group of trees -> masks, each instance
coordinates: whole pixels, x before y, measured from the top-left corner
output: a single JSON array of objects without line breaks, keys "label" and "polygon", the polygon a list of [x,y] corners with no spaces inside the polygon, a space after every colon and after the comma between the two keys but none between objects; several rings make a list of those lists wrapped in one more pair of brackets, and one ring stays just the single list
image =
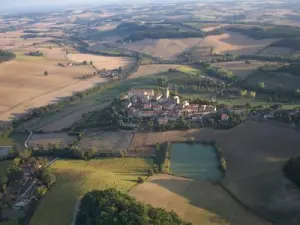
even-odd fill
[{"label": "group of trees", "polygon": [[97,190],[89,192],[82,197],[80,204],[80,208],[76,220],[76,225],[122,225],[128,224],[141,225],[192,225],[191,223],[185,222],[180,219],[176,213],[172,212],[168,212],[163,209],[159,208],[153,208],[152,206],[143,204],[138,202],[132,197],[124,193],[120,192],[115,189],[107,189],[101,191]]},{"label": "group of trees", "polygon": [[9,61],[15,58],[16,56],[14,53],[6,51],[0,50],[0,63],[4,62],[5,61]]},{"label": "group of trees", "polygon": [[246,96],[253,98],[257,97],[256,96],[256,92],[254,91],[242,90],[241,89],[240,94],[242,97],[248,97]]},{"label": "group of trees", "polygon": [[202,67],[203,67],[204,71],[205,72],[210,75],[222,80],[227,81],[227,82],[234,81],[236,80],[236,76],[230,71],[226,70],[225,69],[213,66],[211,64],[207,63],[202,63],[198,64]]}]

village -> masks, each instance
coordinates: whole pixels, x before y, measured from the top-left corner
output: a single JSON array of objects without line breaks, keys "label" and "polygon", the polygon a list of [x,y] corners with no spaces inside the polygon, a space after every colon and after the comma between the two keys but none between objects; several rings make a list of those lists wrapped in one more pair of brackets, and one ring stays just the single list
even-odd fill
[{"label": "village", "polygon": [[[171,96],[169,88],[164,89],[166,90],[161,91],[157,91],[153,89],[132,89],[128,91],[127,95],[122,98],[126,103],[122,105],[125,105],[128,111],[128,117],[132,118],[136,118],[140,120],[148,120],[155,121],[158,126],[164,125],[184,119],[191,122],[195,121],[201,122],[204,118],[213,119],[213,115],[218,112],[216,106],[212,105],[191,104],[186,100],[182,101],[179,96]],[[228,114],[222,114],[222,120],[228,120]]]}]

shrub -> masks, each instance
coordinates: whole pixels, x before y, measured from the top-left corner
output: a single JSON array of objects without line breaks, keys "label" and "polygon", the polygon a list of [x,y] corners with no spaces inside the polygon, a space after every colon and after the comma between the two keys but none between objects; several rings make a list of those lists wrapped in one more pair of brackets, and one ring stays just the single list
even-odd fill
[{"label": "shrub", "polygon": [[142,177],[138,177],[137,183],[141,183],[139,184],[144,183],[144,179]]}]

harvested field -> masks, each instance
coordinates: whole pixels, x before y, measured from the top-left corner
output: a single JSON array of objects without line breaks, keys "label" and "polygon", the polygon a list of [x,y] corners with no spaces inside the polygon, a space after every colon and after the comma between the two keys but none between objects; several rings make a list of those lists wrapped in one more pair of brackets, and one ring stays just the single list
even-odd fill
[{"label": "harvested field", "polygon": [[87,149],[93,147],[97,149],[99,153],[103,152],[105,153],[109,152],[110,153],[119,153],[120,151],[124,151],[128,149],[130,145],[133,135],[131,132],[119,132],[89,131],[91,132],[86,132],[82,139],[81,140],[77,145],[79,147],[83,149]]},{"label": "harvested field", "polygon": [[[0,120],[6,121],[12,119],[13,115],[17,115],[35,107],[39,107],[58,100],[58,98],[72,95],[76,91],[80,91],[91,87],[98,83],[107,81],[104,78],[96,77],[86,80],[79,79],[85,74],[92,73],[96,70],[89,66],[82,66],[64,67],[56,66],[58,62],[65,63],[69,62],[57,59],[52,59],[45,57],[35,57],[25,56],[23,51],[17,53],[17,57],[15,60],[3,63],[0,66],[0,82],[2,85],[0,92],[0,108],[2,112],[0,112]],[[48,71],[49,75],[45,76],[43,75],[44,71]],[[14,95],[10,95],[13,91]]]},{"label": "harvested field", "polygon": [[65,128],[69,128],[75,123],[81,120],[83,115],[84,114],[95,110],[99,110],[103,108],[108,105],[108,103],[104,103],[102,104],[92,105],[88,105],[79,109],[74,109],[74,111],[72,110],[69,114],[65,115],[61,115],[61,118],[59,118],[47,121],[44,120],[44,123],[45,121],[47,125],[41,127],[39,126],[44,132],[53,132],[60,131]]},{"label": "harvested field", "polygon": [[249,64],[244,61],[239,61],[225,62],[215,63],[212,65],[225,69],[234,73],[238,78],[243,79],[247,78],[249,74],[250,74],[257,69],[262,66],[267,65],[278,65],[278,63],[276,62],[259,61],[253,60],[249,60]]},{"label": "harvested field", "polygon": [[113,158],[109,159],[102,159],[86,161],[80,160],[57,160],[51,167],[57,177],[56,183],[46,195],[41,200],[34,215],[30,221],[30,225],[67,225],[71,224],[75,206],[82,196],[89,191],[96,190],[94,189],[101,190],[108,188],[116,188],[121,191],[125,192],[135,185],[138,177],[146,178],[148,171],[152,166],[152,160],[126,158]]},{"label": "harvested field", "polygon": [[82,62],[85,60],[88,62],[92,61],[94,66],[99,70],[106,69],[110,70],[119,68],[120,67],[124,67],[132,63],[132,59],[131,58],[123,57],[113,57],[103,56],[88,54],[68,54],[67,57],[70,60],[76,62]]},{"label": "harvested field", "polygon": [[281,225],[299,225],[298,216],[300,213],[300,190],[283,175],[282,169],[287,160],[292,156],[299,155],[300,133],[284,126],[280,126],[270,121],[263,121],[259,122],[247,121],[242,124],[230,130],[224,131],[209,129],[194,130],[194,132],[180,133],[169,132],[161,133],[152,133],[148,135],[147,143],[150,137],[154,142],[164,142],[162,138],[164,134],[164,140],[169,140],[168,138],[180,140],[195,137],[197,141],[205,140],[209,141],[213,139],[222,150],[227,161],[228,169],[225,177],[222,183],[225,188],[245,205],[249,207],[256,212],[271,220],[276,224]]},{"label": "harvested field", "polygon": [[289,48],[281,47],[268,47],[264,49],[258,53],[259,55],[266,56],[274,55],[277,56],[289,56],[293,54],[294,50]]},{"label": "harvested field", "polygon": [[237,33],[230,32],[220,35],[208,36],[201,42],[200,46],[202,47],[211,46],[214,48],[214,53],[221,54],[229,53],[234,54],[255,54],[277,40],[278,39],[270,39],[256,40],[248,37],[244,35]]},{"label": "harvested field", "polygon": [[44,148],[48,148],[48,144],[50,143],[53,144],[58,144],[61,146],[66,146],[73,143],[77,138],[76,136],[71,136],[67,134],[69,133],[42,133],[40,134],[33,134],[29,141],[28,142],[28,146],[33,147],[37,147],[38,145],[42,145]]},{"label": "harvested field", "polygon": [[184,51],[200,44],[203,39],[201,38],[185,38],[181,39],[161,39],[157,40],[149,39],[145,39],[141,41],[137,41],[126,45],[122,45],[119,47],[126,48],[129,50],[141,52],[152,55],[152,56],[167,59],[174,59],[180,54]]},{"label": "harvested field", "polygon": [[137,71],[137,72],[134,73],[129,77],[130,79],[140,77],[153,75],[161,73],[166,72],[171,68],[172,69],[174,69],[180,66],[181,65],[171,64],[161,64],[157,65],[148,65],[140,66]]},{"label": "harvested field", "polygon": [[270,223],[266,222],[247,210],[246,210],[236,202],[218,185],[213,185],[209,182],[195,181],[189,179],[176,177],[168,175],[161,175],[163,174],[150,177],[146,182],[131,189],[130,194],[142,202],[153,205],[155,207],[162,207],[169,211],[173,210],[181,217],[186,220],[191,222],[195,225],[246,225],[269,225]]}]

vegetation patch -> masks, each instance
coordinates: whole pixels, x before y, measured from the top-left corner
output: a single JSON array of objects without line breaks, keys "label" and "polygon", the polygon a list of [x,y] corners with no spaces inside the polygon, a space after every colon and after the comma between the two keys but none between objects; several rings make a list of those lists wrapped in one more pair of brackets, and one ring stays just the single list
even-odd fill
[{"label": "vegetation patch", "polygon": [[151,160],[128,158],[111,158],[109,159],[100,159],[87,161],[67,160],[59,160],[52,165],[51,167],[57,178],[57,181],[53,188],[43,197],[30,223],[32,225],[53,225],[51,224],[62,225],[71,224],[73,214],[75,205],[84,194],[95,189],[100,190],[111,188],[115,188],[121,191],[126,192],[137,183],[138,177],[146,178],[148,171],[152,166]]},{"label": "vegetation patch", "polygon": [[138,202],[132,197],[124,193],[120,192],[115,189],[109,189],[101,191],[93,191],[88,193],[81,199],[80,210],[77,216],[76,225],[87,225],[91,224],[100,225],[108,225],[129,224],[144,225],[148,224],[155,225],[163,224],[182,225],[191,225],[193,224],[182,221],[174,212],[168,212],[163,209],[159,208],[156,209],[149,205],[144,205]]}]

